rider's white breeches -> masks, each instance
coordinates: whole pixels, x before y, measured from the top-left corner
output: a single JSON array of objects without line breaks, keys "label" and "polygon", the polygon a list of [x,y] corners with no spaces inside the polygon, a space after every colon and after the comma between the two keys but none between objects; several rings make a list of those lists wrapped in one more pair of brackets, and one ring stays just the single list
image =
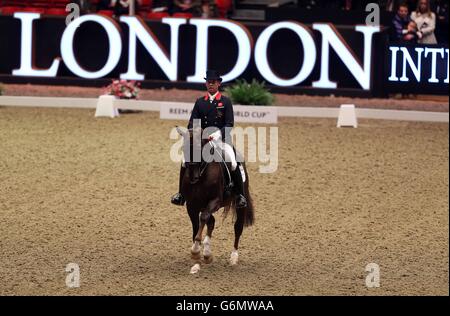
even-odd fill
[{"label": "rider's white breeches", "polygon": [[225,155],[225,157],[224,158],[226,162],[231,162],[232,171],[236,170],[237,166],[237,163],[233,148],[232,147],[232,146],[224,142],[218,141],[215,142],[215,143],[222,151]]},{"label": "rider's white breeches", "polygon": [[[225,156],[223,157],[226,162],[230,162],[231,164],[232,171],[235,171],[237,167],[237,163],[235,155],[232,146],[219,140],[213,142],[218,149],[220,149],[220,154]],[[182,162],[183,168],[185,165],[185,160],[183,155],[182,157]]]}]

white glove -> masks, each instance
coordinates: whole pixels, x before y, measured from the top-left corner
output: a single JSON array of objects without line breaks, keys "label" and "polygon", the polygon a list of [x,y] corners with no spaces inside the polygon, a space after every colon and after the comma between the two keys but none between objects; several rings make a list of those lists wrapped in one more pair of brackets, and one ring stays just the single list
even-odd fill
[{"label": "white glove", "polygon": [[219,130],[213,133],[209,135],[211,136],[209,136],[211,140],[215,142],[221,139],[222,135],[221,136],[221,131]]}]

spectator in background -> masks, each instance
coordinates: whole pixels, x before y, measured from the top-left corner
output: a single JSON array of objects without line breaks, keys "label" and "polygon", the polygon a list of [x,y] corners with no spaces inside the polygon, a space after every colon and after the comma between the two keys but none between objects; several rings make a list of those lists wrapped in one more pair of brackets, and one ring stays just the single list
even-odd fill
[{"label": "spectator in background", "polygon": [[91,8],[91,1],[89,0],[72,0],[72,2],[78,5],[80,9],[80,13],[83,14],[89,13]]},{"label": "spectator in background", "polygon": [[421,38],[421,34],[418,30],[416,22],[415,22],[411,20],[408,24],[407,29],[403,31],[406,33],[403,36],[403,42],[410,43],[417,43]]},{"label": "spectator in background", "polygon": [[416,4],[417,6],[416,0],[380,0],[378,2],[381,8],[386,11],[391,12],[396,12],[401,4],[408,8],[409,12],[411,12],[416,9]]},{"label": "spectator in background", "polygon": [[355,6],[353,2],[355,1],[351,0],[344,0],[343,3],[343,10],[348,11],[349,11],[355,8]]},{"label": "spectator in background", "polygon": [[397,12],[392,21],[392,25],[391,40],[393,41],[400,42],[405,40],[404,35],[405,37],[406,30],[408,25],[411,20],[409,16],[409,11],[408,7],[406,3],[403,3],[398,6]]},{"label": "spectator in background", "polygon": [[416,22],[419,32],[420,33],[418,43],[425,44],[437,44],[437,40],[434,33],[436,24],[436,15],[431,11],[430,2],[429,0],[419,0],[418,5],[416,11],[412,12],[411,19]]},{"label": "spectator in background", "polygon": [[215,0],[202,0],[201,4],[201,8],[202,14],[200,15],[204,18],[215,18],[219,17],[218,7],[217,6]]},{"label": "spectator in background", "polygon": [[352,0],[346,0],[344,1],[344,5],[343,9],[346,11],[348,11],[352,9],[353,5]]},{"label": "spectator in background", "polygon": [[[129,14],[130,6],[130,4],[131,0],[111,0],[111,7],[112,5],[114,11],[114,15],[117,16],[125,15]],[[135,10],[137,13],[138,9],[138,5],[139,5],[138,1],[135,1]]]},{"label": "spectator in background", "polygon": [[174,8],[173,12],[176,13],[189,13],[196,17],[198,17],[202,15],[201,6],[201,0],[174,0]]},{"label": "spectator in background", "polygon": [[[112,10],[114,11],[114,15],[117,16],[124,15],[129,13],[130,0],[100,0],[97,5],[97,11],[102,10]],[[139,1],[135,1],[135,7],[136,11],[138,11]]]},{"label": "spectator in background", "polygon": [[441,22],[442,23],[448,23],[449,19],[449,5],[448,0],[436,0],[430,3],[431,9],[431,11],[435,13],[436,17],[437,23]]},{"label": "spectator in background", "polygon": [[390,12],[395,12],[396,5],[396,1],[394,0],[382,0],[384,1],[379,1],[379,4],[383,10]]},{"label": "spectator in background", "polygon": [[438,21],[448,23],[449,21],[449,5],[448,0],[438,0],[434,2],[434,6],[433,10],[436,14]]},{"label": "spectator in background", "polygon": [[438,43],[444,43],[449,44],[449,5],[448,0],[438,0],[434,2],[434,7],[431,8],[436,14],[437,21],[436,30],[437,28],[436,35]]}]

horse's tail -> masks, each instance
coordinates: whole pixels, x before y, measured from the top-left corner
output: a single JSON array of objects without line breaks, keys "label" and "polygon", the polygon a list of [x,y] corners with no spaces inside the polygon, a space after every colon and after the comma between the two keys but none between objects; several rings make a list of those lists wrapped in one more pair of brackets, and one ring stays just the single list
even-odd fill
[{"label": "horse's tail", "polygon": [[255,218],[254,215],[254,210],[253,201],[250,193],[250,189],[249,178],[245,164],[246,163],[242,163],[244,170],[246,178],[246,180],[244,184],[244,193],[247,200],[247,205],[244,209],[243,207],[244,215],[244,225],[245,227],[252,226],[254,223]]},{"label": "horse's tail", "polygon": [[245,175],[246,180],[244,184],[244,194],[246,198],[247,202],[247,206],[238,210],[236,209],[235,200],[233,199],[230,205],[225,207],[223,215],[224,219],[226,218],[230,210],[232,211],[233,217],[232,215],[233,221],[236,219],[236,212],[243,212],[244,216],[244,227],[248,227],[253,225],[255,220],[254,211],[253,201],[250,194],[249,185],[249,179],[245,163],[242,163],[244,169]]}]

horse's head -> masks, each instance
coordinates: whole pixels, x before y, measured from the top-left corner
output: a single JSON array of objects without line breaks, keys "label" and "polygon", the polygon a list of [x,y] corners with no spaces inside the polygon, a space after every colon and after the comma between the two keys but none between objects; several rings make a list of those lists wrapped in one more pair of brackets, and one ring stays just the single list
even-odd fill
[{"label": "horse's head", "polygon": [[201,174],[201,168],[203,161],[202,153],[203,147],[208,143],[208,139],[202,139],[202,134],[203,130],[201,128],[187,129],[183,129],[179,127],[176,127],[177,131],[183,138],[183,153],[184,157],[185,165],[188,170],[191,184],[197,183],[199,181]]}]

